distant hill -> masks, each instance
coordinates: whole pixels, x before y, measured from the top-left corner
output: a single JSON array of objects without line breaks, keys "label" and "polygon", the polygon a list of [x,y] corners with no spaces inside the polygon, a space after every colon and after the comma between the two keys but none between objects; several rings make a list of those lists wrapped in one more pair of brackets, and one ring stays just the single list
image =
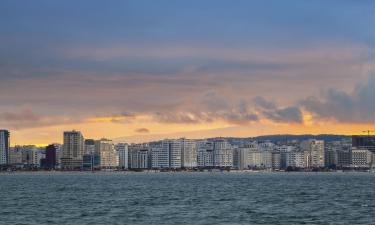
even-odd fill
[{"label": "distant hill", "polygon": [[350,139],[351,137],[352,136],[342,135],[323,134],[315,135],[308,134],[298,135],[285,134],[282,134],[278,135],[267,135],[254,137],[244,138],[238,138],[232,137],[227,139],[232,142],[247,141],[264,141],[279,142],[283,142],[287,141],[296,140],[300,141],[308,139],[314,139],[323,140],[327,142],[343,140],[344,139]]},{"label": "distant hill", "polygon": [[[301,135],[283,134],[278,135],[268,135],[252,137],[220,137],[226,139],[232,143],[238,142],[261,141],[282,142],[294,140],[300,141],[308,139],[314,139],[323,140],[327,142],[336,141],[346,139],[350,140],[352,136],[344,135],[322,134],[317,135],[305,134]],[[157,142],[160,140],[167,138],[180,138],[184,137],[196,139],[205,139],[204,136],[200,136],[199,133],[193,132],[185,133],[162,134],[156,135],[143,135],[135,136],[121,137],[113,139],[115,143],[122,142],[132,143],[151,142]],[[205,138],[208,139],[213,139],[218,137],[212,136],[212,138]]]}]

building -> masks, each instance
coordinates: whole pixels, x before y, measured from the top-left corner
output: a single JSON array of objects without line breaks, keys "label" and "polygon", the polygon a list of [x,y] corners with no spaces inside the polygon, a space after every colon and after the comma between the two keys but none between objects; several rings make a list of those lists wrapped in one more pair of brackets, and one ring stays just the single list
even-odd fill
[{"label": "building", "polygon": [[322,140],[309,139],[301,142],[301,150],[305,152],[306,156],[305,161],[306,159],[306,165],[308,168],[319,167],[324,167],[325,165],[325,159],[324,161],[325,152],[324,141]]},{"label": "building", "polygon": [[9,158],[10,140],[10,132],[7,130],[0,130],[0,167],[3,166],[8,165],[9,163]]},{"label": "building", "polygon": [[9,157],[9,163],[10,165],[18,167],[18,166],[21,167],[23,166],[22,157],[22,147],[20,146],[16,146],[12,148],[10,148]]},{"label": "building", "polygon": [[325,166],[329,168],[341,168],[350,167],[351,163],[351,143],[347,143],[342,141],[334,141],[336,142],[331,142],[326,144],[325,149]]},{"label": "building", "polygon": [[55,145],[48,145],[45,150],[45,156],[44,167],[48,169],[53,169],[55,168],[57,164],[56,155],[56,149]]},{"label": "building", "polygon": [[115,148],[119,155],[119,167],[124,170],[128,169],[129,167],[129,155],[128,144],[124,143],[119,143],[115,145]]},{"label": "building", "polygon": [[96,150],[95,144],[95,140],[91,139],[87,139],[83,142],[85,143],[84,147],[85,145],[84,150],[84,154],[87,155],[95,154],[95,148]]},{"label": "building", "polygon": [[140,144],[132,144],[128,146],[129,161],[128,162],[129,168],[134,169],[149,169],[151,166],[151,156],[150,147],[147,143],[144,143]]},{"label": "building", "polygon": [[95,155],[98,155],[100,158],[100,167],[102,168],[109,169],[118,168],[119,164],[119,153],[115,150],[115,146],[111,140],[105,139],[103,137],[103,139],[95,141]]},{"label": "building", "polygon": [[182,145],[181,141],[174,139],[168,139],[162,141],[162,145],[161,146],[164,152],[168,152],[169,156],[169,168],[173,169],[177,169],[182,167]]},{"label": "building", "polygon": [[351,160],[352,154],[352,148],[351,144],[342,144],[341,148],[337,151],[337,162],[336,166],[340,168],[349,167],[351,167],[350,166],[352,159]]},{"label": "building", "polygon": [[305,152],[298,149],[295,149],[295,150],[287,152],[286,155],[286,168],[291,167],[301,168],[305,168],[306,166],[306,156]]},{"label": "building", "polygon": [[61,165],[62,169],[72,170],[75,169],[82,169],[84,150],[84,138],[81,132],[73,130],[74,131],[68,131],[64,132],[63,138],[64,140],[62,156],[61,161]]},{"label": "building", "polygon": [[214,166],[214,156],[213,151],[214,147],[213,142],[205,140],[201,141],[198,141],[197,144],[197,166],[201,168],[210,168]]},{"label": "building", "polygon": [[353,135],[352,138],[352,147],[354,147],[360,149],[367,149],[370,151],[375,153],[375,136],[373,135]]},{"label": "building", "polygon": [[273,151],[272,154],[272,168],[273,170],[277,170],[281,169],[281,153],[277,151]]},{"label": "building", "polygon": [[38,148],[37,146],[33,145],[27,145],[25,146],[16,146],[20,148],[21,148],[22,156],[22,162],[24,166],[24,167],[31,168],[37,168],[41,167],[42,159],[46,158],[45,157],[45,149],[43,148]]},{"label": "building", "polygon": [[62,145],[57,143],[56,143],[51,144],[55,147],[56,153],[56,164],[55,168],[60,168],[61,166],[61,162],[63,147]]},{"label": "building", "polygon": [[249,164],[248,161],[248,157],[250,149],[248,148],[234,148],[233,151],[233,167],[239,170],[249,169],[248,168]]},{"label": "building", "polygon": [[361,148],[353,147],[352,150],[352,160],[351,167],[358,168],[367,168],[372,167],[373,163],[374,153],[370,151],[366,148]]},{"label": "building", "polygon": [[197,145],[195,141],[190,139],[186,139],[185,138],[177,140],[181,142],[181,166],[184,168],[196,168],[197,166]]},{"label": "building", "polygon": [[142,170],[145,169],[149,169],[151,166],[151,161],[149,145],[147,144],[133,144],[128,147],[129,149],[129,165],[131,169],[138,169]]},{"label": "building", "polygon": [[223,139],[217,139],[213,141],[213,166],[216,167],[221,168],[225,167],[229,168],[233,166],[233,150],[231,145],[230,144],[230,143]]},{"label": "building", "polygon": [[151,168],[154,169],[158,169],[169,168],[169,151],[165,148],[154,146],[156,147],[151,148]]}]

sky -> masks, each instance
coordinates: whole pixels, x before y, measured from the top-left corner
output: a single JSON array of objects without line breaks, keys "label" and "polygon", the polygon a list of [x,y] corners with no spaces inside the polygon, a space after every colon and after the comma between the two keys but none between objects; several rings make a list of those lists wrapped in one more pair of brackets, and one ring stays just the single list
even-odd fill
[{"label": "sky", "polygon": [[375,0],[282,0],[188,0],[120,0],[101,1],[95,0],[36,0],[32,1],[2,0],[0,4],[0,129],[10,129],[12,144],[33,144],[42,145],[55,142],[62,142],[62,131],[80,129],[86,138],[98,138],[105,137],[120,141],[137,142],[176,137],[199,138],[221,136],[244,137],[272,134],[317,134],[321,133],[342,134],[358,134],[375,126],[375,28]]}]

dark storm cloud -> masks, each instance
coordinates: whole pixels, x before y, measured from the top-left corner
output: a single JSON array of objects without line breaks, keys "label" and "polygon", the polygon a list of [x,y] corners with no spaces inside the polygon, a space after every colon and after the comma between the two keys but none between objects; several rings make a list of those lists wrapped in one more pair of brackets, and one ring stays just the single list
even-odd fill
[{"label": "dark storm cloud", "polygon": [[299,107],[295,106],[283,107],[278,107],[274,102],[266,100],[266,99],[260,96],[258,96],[253,99],[255,105],[264,117],[265,117],[275,122],[286,123],[302,123],[303,121],[303,116],[301,111]]},{"label": "dark storm cloud", "polygon": [[328,90],[322,98],[310,97],[302,101],[301,100],[301,105],[311,112],[315,114],[318,118],[333,119],[342,122],[364,123],[369,122],[375,122],[375,74],[369,77],[368,81],[362,84],[356,86],[353,92],[345,92],[340,90],[332,89]]}]

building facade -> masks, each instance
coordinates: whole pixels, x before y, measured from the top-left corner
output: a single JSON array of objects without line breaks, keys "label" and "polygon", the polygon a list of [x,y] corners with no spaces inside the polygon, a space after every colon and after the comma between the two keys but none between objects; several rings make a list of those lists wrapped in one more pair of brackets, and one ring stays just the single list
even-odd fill
[{"label": "building facade", "polygon": [[119,165],[120,169],[127,170],[129,167],[129,153],[128,144],[124,143],[119,143],[115,145],[115,148],[119,155]]},{"label": "building facade", "polygon": [[63,137],[64,142],[63,145],[63,149],[61,161],[61,165],[62,169],[66,169],[70,170],[75,169],[82,169],[84,150],[84,138],[81,132],[73,130],[74,131],[70,131],[64,132]]},{"label": "building facade", "polygon": [[10,141],[10,132],[7,130],[0,130],[0,166],[4,166],[9,164],[9,159]]}]

